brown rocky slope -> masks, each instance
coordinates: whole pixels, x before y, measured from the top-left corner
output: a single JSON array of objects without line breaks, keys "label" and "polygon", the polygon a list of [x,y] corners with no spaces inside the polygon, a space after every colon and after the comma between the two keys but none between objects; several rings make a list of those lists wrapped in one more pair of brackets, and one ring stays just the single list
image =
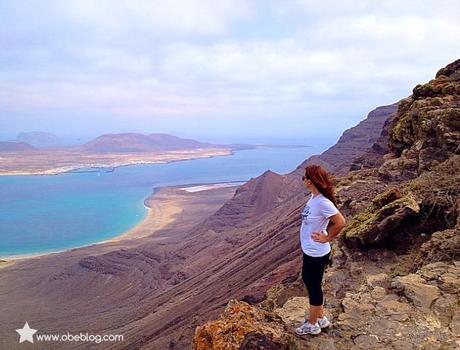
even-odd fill
[{"label": "brown rocky slope", "polygon": [[292,330],[301,322],[307,307],[306,293],[299,274],[300,261],[289,270],[278,273],[278,280],[265,294],[263,301],[232,298],[218,319],[197,327],[194,340],[194,349],[390,349],[460,349],[460,219],[460,158],[459,151],[460,125],[460,59],[439,71],[431,82],[415,87],[412,95],[399,103],[397,112],[384,122],[382,133],[365,154],[354,159],[350,171],[339,177],[337,188],[342,210],[348,217],[348,223],[340,239],[333,247],[333,265],[327,270],[325,278],[326,307],[328,316],[333,320],[333,327],[316,337],[297,337]]}]

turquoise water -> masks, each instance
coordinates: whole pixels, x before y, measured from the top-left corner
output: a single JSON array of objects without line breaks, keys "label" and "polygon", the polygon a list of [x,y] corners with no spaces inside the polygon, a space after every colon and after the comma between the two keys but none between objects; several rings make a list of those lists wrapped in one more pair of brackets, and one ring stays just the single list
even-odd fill
[{"label": "turquoise water", "polygon": [[246,181],[261,174],[268,169],[281,174],[287,173],[295,169],[300,163],[311,155],[323,151],[312,147],[306,148],[262,148],[250,150],[235,151],[233,155],[191,160],[180,161],[164,164],[145,164],[120,167],[111,172],[66,173],[50,176],[0,176],[0,256],[5,256],[48,252],[86,245],[114,237],[136,225],[144,218],[147,212],[143,202],[151,193],[155,187],[190,184],[235,181]]}]

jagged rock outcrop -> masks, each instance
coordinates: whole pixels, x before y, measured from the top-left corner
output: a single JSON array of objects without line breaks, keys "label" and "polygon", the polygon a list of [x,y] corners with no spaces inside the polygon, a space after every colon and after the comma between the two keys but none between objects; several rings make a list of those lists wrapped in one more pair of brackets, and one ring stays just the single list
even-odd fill
[{"label": "jagged rock outcrop", "polygon": [[263,349],[284,350],[295,349],[292,347],[293,339],[286,327],[280,322],[280,318],[275,314],[254,307],[244,302],[231,299],[227,305],[222,315],[220,320],[212,321],[202,326],[197,327],[195,332],[193,349],[198,350],[221,349],[221,350],[256,349]]},{"label": "jagged rock outcrop", "polygon": [[413,94],[400,102],[398,111],[392,123],[389,135],[389,148],[397,158],[388,160],[384,165],[382,171],[389,177],[401,176],[406,177],[414,177],[447,159],[452,155],[460,153],[460,59],[439,70],[434,79],[425,84],[416,86],[413,90]]},{"label": "jagged rock outcrop", "polygon": [[[436,166],[430,171],[426,171],[420,176],[399,185],[400,187],[389,185],[379,194],[373,198],[368,206],[353,213],[353,217],[345,229],[343,237],[347,242],[358,243],[364,247],[385,241],[390,245],[389,238],[393,239],[393,246],[398,245],[405,248],[412,245],[411,236],[425,237],[437,231],[453,229],[459,210],[455,200],[460,197],[460,156],[454,154],[446,161]],[[458,245],[456,235],[452,232],[446,231],[445,254],[453,258]],[[350,185],[346,186],[348,177],[341,180],[340,194],[345,197],[357,194],[349,189]],[[431,246],[428,242],[424,249],[427,255]],[[366,177],[366,183],[362,184],[364,188],[372,182]],[[349,207],[352,203],[342,199]],[[373,185],[382,181],[374,180]]]},{"label": "jagged rock outcrop", "polygon": [[418,267],[430,262],[457,260],[460,260],[460,228],[458,224],[455,228],[436,232],[432,234],[429,240],[422,245],[414,262],[414,267]]},{"label": "jagged rock outcrop", "polygon": [[392,188],[375,197],[368,209],[355,216],[343,231],[345,240],[356,242],[358,241],[363,245],[375,244],[381,242],[402,229],[404,225],[410,225],[412,219],[418,215],[420,211],[420,206],[414,194],[409,192],[403,195],[397,188]]}]

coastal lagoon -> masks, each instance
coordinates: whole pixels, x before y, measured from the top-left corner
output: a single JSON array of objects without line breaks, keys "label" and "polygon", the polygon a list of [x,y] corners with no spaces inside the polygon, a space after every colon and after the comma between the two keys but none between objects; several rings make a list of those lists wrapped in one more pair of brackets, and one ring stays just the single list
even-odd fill
[{"label": "coastal lagoon", "polygon": [[143,220],[147,212],[144,201],[156,188],[166,186],[228,182],[244,182],[261,174],[268,169],[281,174],[290,172],[311,155],[320,153],[322,149],[311,147],[264,147],[255,149],[234,151],[234,155],[152,164],[140,164],[108,169],[69,172],[56,175],[0,176],[0,256],[4,257],[57,251],[90,244],[115,237],[130,229]]}]

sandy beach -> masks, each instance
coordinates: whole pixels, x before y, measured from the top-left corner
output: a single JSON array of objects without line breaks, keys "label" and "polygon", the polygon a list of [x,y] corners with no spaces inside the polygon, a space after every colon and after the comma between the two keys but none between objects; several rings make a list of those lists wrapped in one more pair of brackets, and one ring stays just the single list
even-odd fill
[{"label": "sandy beach", "polygon": [[128,231],[107,241],[118,241],[128,239],[139,238],[148,236],[157,231],[166,227],[174,221],[183,210],[182,192],[193,193],[237,186],[242,183],[220,183],[200,185],[184,185],[165,188],[170,190],[166,193],[162,192],[154,193],[145,200],[145,204],[147,208],[147,214],[143,221]]},{"label": "sandy beach", "polygon": [[135,245],[141,243],[143,239],[147,240],[152,238],[160,230],[171,227],[174,222],[179,219],[189,222],[191,218],[186,214],[187,218],[183,215],[186,208],[188,212],[192,207],[197,207],[195,200],[198,200],[202,205],[203,198],[209,198],[209,206],[212,206],[214,201],[212,196],[217,191],[230,198],[237,186],[241,185],[244,182],[228,182],[224,183],[204,184],[195,184],[165,187],[157,188],[145,199],[144,203],[147,209],[147,213],[143,220],[131,229],[116,236],[110,239],[93,243],[89,245],[56,251],[39,253],[8,256],[0,257],[0,268],[6,267],[17,261],[46,256],[51,254],[64,253],[79,250],[90,249],[96,248],[97,251],[108,250],[118,248],[127,248]]}]

